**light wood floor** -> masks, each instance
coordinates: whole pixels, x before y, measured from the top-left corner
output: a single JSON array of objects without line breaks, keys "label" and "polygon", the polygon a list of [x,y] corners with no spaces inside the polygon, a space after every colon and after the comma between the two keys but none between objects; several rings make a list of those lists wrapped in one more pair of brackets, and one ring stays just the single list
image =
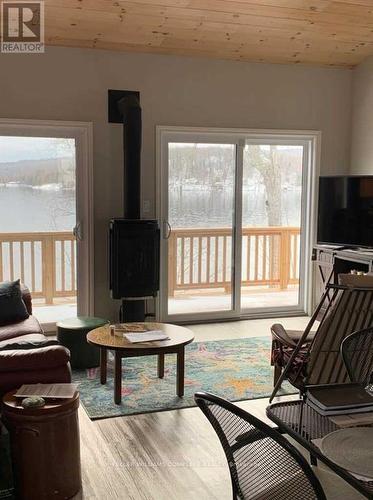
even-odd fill
[{"label": "light wood floor", "polygon": [[[231,499],[231,489],[228,469],[221,446],[211,426],[199,409],[194,408],[107,419],[91,422],[83,408],[80,408],[81,450],[83,489],[76,499],[102,500],[111,499],[158,500],[192,500]],[[196,340],[210,340],[223,337],[230,332],[230,338],[237,336],[246,336],[253,331],[269,333],[267,328],[274,320],[256,320],[252,321],[211,325],[197,325],[192,327],[196,334]],[[320,477],[326,491],[328,500],[361,500],[363,497],[336,476],[325,469],[321,464],[315,469]],[[268,403],[267,398],[237,403],[242,407],[268,422],[265,415],[265,409]],[[305,318],[292,318],[282,322],[292,328],[301,327],[306,320]]]},{"label": "light wood floor", "polygon": [[187,326],[195,333],[195,341],[200,341],[219,340],[237,338],[243,338],[263,336],[270,336],[270,327],[275,323],[280,323],[290,330],[304,330],[310,318],[306,316],[301,317],[277,318],[244,320],[240,321],[234,321],[193,325]]}]

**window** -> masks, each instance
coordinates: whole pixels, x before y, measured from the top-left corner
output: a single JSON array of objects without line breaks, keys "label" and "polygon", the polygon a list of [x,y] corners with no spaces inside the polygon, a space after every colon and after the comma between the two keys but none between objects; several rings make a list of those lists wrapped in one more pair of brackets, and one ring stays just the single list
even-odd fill
[{"label": "window", "polygon": [[280,132],[225,131],[182,129],[160,127],[158,131],[159,163],[159,218],[172,228],[164,232],[169,238],[162,241],[162,287],[160,301],[161,319],[175,318],[182,320],[273,314],[298,313],[307,311],[310,300],[309,280],[310,246],[313,235],[313,198],[315,179],[315,155],[318,138],[318,133]]}]

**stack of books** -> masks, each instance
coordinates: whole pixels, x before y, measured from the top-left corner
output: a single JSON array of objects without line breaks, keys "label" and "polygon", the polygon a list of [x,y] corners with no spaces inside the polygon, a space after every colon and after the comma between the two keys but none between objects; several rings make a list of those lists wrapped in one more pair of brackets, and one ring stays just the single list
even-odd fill
[{"label": "stack of books", "polygon": [[353,383],[355,384],[340,384],[325,386],[315,386],[310,388],[307,392],[307,404],[322,415],[327,416],[360,413],[373,411],[373,397],[366,391],[362,385]]}]

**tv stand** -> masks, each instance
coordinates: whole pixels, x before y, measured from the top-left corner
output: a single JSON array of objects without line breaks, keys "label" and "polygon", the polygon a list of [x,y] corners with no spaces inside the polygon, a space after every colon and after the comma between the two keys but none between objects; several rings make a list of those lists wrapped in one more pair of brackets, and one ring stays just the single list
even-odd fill
[{"label": "tv stand", "polygon": [[354,251],[359,250],[358,248],[350,245],[343,245],[345,246],[338,247],[334,247],[334,250],[339,251],[346,250],[350,250]]},{"label": "tv stand", "polygon": [[356,250],[360,253],[365,254],[372,254],[373,256],[373,247],[365,247],[361,248],[355,249]]},{"label": "tv stand", "polygon": [[332,247],[329,245],[324,245],[318,244],[313,247],[312,259],[315,263],[315,274],[314,301],[315,305],[318,303],[327,283],[338,283],[338,274],[350,273],[353,269],[364,273],[373,272],[373,249],[364,248],[364,249],[353,248],[344,246],[338,247]]}]

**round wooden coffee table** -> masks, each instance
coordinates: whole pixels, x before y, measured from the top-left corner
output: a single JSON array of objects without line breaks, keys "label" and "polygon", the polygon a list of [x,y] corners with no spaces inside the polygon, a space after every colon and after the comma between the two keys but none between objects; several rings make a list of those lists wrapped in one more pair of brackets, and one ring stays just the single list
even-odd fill
[{"label": "round wooden coffee table", "polygon": [[91,330],[87,335],[87,341],[92,344],[100,348],[100,376],[101,384],[106,384],[107,376],[107,350],[114,351],[115,355],[114,372],[114,400],[116,404],[121,404],[122,380],[122,359],[128,357],[136,357],[152,355],[158,355],[158,378],[164,378],[164,354],[177,353],[177,377],[176,381],[177,393],[178,397],[183,397],[184,393],[185,346],[194,340],[193,332],[187,328],[170,324],[158,323],[129,323],[123,325],[131,331],[131,329],[162,330],[169,338],[169,340],[139,343],[130,343],[122,336],[111,334],[109,325]]}]

